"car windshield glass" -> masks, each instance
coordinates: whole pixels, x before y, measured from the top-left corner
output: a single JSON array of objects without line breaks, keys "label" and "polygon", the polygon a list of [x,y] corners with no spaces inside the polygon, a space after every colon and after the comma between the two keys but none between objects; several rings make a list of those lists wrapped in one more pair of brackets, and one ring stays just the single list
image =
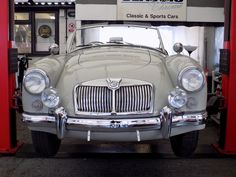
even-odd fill
[{"label": "car windshield glass", "polygon": [[161,39],[160,34],[157,28],[138,26],[122,26],[114,25],[110,26],[99,26],[85,27],[80,29],[76,31],[76,46],[79,47],[97,45],[121,44],[128,45],[132,45],[145,46],[154,48],[158,48],[162,50],[164,50],[163,44]]}]

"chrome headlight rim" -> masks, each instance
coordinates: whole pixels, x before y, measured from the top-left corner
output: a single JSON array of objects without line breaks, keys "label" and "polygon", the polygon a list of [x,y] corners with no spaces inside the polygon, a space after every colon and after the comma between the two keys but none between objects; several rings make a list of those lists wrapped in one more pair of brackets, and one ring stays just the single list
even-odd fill
[{"label": "chrome headlight rim", "polygon": [[[23,81],[23,85],[26,91],[30,93],[30,94],[37,95],[42,93],[43,91],[44,90],[50,86],[50,79],[46,72],[44,70],[36,68],[31,68],[27,70],[24,76]],[[33,72],[37,72],[39,73],[44,77],[45,83],[45,88],[40,92],[35,93],[29,90],[25,85],[25,80],[28,75],[32,73],[35,73]]]},{"label": "chrome headlight rim", "polygon": [[[41,94],[41,100],[44,106],[45,106],[52,109],[55,108],[57,108],[60,103],[61,100],[57,89],[52,87],[51,87],[44,89],[44,90]],[[53,96],[54,100],[48,99]]]},{"label": "chrome headlight rim", "polygon": [[[178,74],[178,85],[187,92],[190,93],[198,92],[198,91],[202,90],[202,89],[204,86],[206,82],[205,78],[205,74],[204,73],[199,67],[194,66],[190,66],[185,68]],[[187,89],[183,86],[182,81],[183,75],[187,72],[191,70],[195,70],[199,72],[199,74],[200,72],[203,78],[203,81],[201,87],[200,87],[197,89],[192,91]]]},{"label": "chrome headlight rim", "polygon": [[[170,106],[176,109],[180,109],[186,105],[187,103],[188,97],[186,91],[178,87],[177,87],[169,93],[168,98],[168,102]],[[180,104],[175,101],[176,102],[173,102],[176,96],[182,96],[182,100],[184,100],[183,104]]]}]

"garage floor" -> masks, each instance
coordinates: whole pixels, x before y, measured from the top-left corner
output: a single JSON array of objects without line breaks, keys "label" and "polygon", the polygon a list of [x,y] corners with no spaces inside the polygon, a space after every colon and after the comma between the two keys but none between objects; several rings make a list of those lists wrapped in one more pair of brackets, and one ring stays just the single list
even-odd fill
[{"label": "garage floor", "polygon": [[[156,143],[152,142],[148,144],[103,144],[99,145],[91,143],[89,144],[72,139],[64,141],[56,157],[46,159],[38,158],[33,149],[29,132],[25,125],[18,121],[18,140],[24,143],[23,147],[19,150],[15,156],[0,156],[0,177],[91,177],[117,177],[150,177],[154,176],[163,177],[191,177],[236,177],[236,156],[230,157],[220,155],[212,148],[211,144],[217,142],[218,127],[213,123],[215,122],[209,121],[205,130],[201,131],[199,145],[195,154],[192,158],[184,159],[178,158],[174,156],[171,150],[170,145],[168,140],[161,140]],[[20,119],[20,115],[18,115],[18,119]]]}]

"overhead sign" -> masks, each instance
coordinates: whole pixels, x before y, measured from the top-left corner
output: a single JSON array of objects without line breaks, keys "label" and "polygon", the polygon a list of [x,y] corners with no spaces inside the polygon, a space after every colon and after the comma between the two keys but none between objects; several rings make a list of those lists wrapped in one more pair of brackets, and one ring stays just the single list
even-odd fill
[{"label": "overhead sign", "polygon": [[117,0],[117,20],[146,21],[186,21],[186,18],[187,0]]}]

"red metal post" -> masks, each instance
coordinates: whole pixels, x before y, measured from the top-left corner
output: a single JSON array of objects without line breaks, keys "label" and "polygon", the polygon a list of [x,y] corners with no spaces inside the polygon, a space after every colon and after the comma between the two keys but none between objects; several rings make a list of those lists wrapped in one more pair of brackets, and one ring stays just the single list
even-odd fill
[{"label": "red metal post", "polygon": [[229,46],[230,52],[230,70],[228,80],[228,90],[227,109],[226,132],[225,147],[224,152],[236,154],[236,52],[235,54],[236,46],[236,2],[235,0],[231,0],[231,14],[230,19],[231,17],[230,24],[230,42]]},{"label": "red metal post", "polygon": [[235,97],[236,91],[236,53],[234,52],[236,48],[236,1],[234,0],[225,0],[225,34],[224,49],[228,49],[229,51],[229,73],[227,74],[222,74],[222,85],[223,95],[225,99],[225,104],[226,112],[222,112],[223,115],[221,119],[223,119],[221,123],[225,123],[222,126],[220,144],[216,145],[214,145],[220,153],[227,154],[236,154],[236,95]]},{"label": "red metal post", "polygon": [[9,35],[9,31],[8,33],[9,27],[8,11],[9,7],[8,0],[2,0],[1,3],[0,18],[1,16],[0,25],[0,51],[1,49],[0,56],[0,99],[1,97],[0,111],[1,115],[0,120],[0,152],[3,151],[7,151],[11,149],[10,138],[10,127],[9,120],[10,114],[9,110],[10,106],[9,93],[9,87],[8,60],[8,55]]},{"label": "red metal post", "polygon": [[13,3],[13,1],[11,0],[2,0],[1,3],[0,18],[1,16],[0,25],[0,99],[0,114],[1,112],[0,121],[0,153],[15,153],[20,146],[20,145],[16,143],[16,137],[12,138],[13,134],[14,133],[16,128],[13,126],[12,122],[14,122],[15,116],[15,112],[13,108],[12,101],[14,93],[15,87],[15,76],[13,72],[13,74],[9,74],[9,70],[8,51],[12,46],[11,47],[11,42],[9,40],[9,29],[10,25],[9,15],[10,13],[14,14],[14,11],[13,11],[9,13],[9,5]]}]

